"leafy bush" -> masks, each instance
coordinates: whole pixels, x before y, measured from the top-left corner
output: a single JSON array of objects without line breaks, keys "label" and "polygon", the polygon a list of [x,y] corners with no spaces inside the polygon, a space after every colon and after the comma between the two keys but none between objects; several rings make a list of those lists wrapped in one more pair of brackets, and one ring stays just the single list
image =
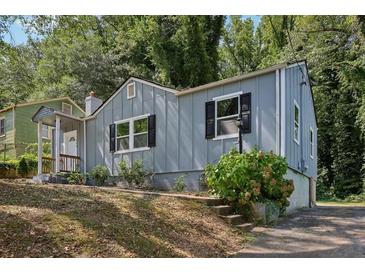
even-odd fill
[{"label": "leafy bush", "polygon": [[185,188],[185,183],[184,181],[185,177],[186,176],[182,175],[178,177],[177,177],[173,190],[179,192],[183,192]]},{"label": "leafy bush", "polygon": [[78,172],[71,172],[67,177],[67,181],[69,184],[78,185],[84,185],[86,184],[87,176],[86,174],[82,174]]},{"label": "leafy bush", "polygon": [[99,186],[104,185],[106,180],[108,179],[109,175],[108,169],[104,166],[98,165],[91,170],[90,175],[96,182],[97,185]]},{"label": "leafy bush", "polygon": [[135,184],[135,186],[140,187],[145,183],[145,178],[151,174],[150,172],[144,169],[143,161],[139,160],[134,161],[131,167],[129,167],[126,161],[123,160],[119,162],[119,166],[120,170],[119,175],[122,179],[126,180],[129,186],[133,186],[131,185]]},{"label": "leafy bush", "polygon": [[4,161],[0,161],[0,178],[16,178],[17,176],[17,170],[19,162],[18,160],[8,160]]},{"label": "leafy bush", "polygon": [[21,158],[18,165],[18,169],[17,169],[19,174],[23,177],[26,177],[27,173],[28,175],[29,169],[28,171],[28,166],[27,162],[25,158]]},{"label": "leafy bush", "polygon": [[205,174],[207,183],[212,193],[231,202],[237,209],[251,205],[255,202],[260,202],[271,201],[277,204],[282,212],[289,204],[288,198],[294,190],[294,185],[292,180],[288,180],[283,177],[286,173],[287,169],[287,164],[285,159],[272,153],[267,153],[260,151],[255,148],[248,152],[241,154],[234,150],[230,151],[228,154],[222,155],[217,164],[211,164],[206,167]]}]

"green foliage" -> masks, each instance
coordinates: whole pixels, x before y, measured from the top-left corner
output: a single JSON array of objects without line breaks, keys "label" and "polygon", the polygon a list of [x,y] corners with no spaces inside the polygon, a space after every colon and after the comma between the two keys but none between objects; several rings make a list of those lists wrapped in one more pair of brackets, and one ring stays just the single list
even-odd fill
[{"label": "green foliage", "polygon": [[285,159],[272,153],[266,153],[253,148],[251,151],[241,154],[234,150],[230,151],[228,154],[222,155],[217,164],[212,164],[207,166],[205,172],[208,186],[212,192],[222,198],[226,199],[238,208],[249,205],[255,202],[264,202],[267,200],[272,201],[278,204],[279,208],[284,209],[289,205],[288,198],[294,190],[293,181],[284,179],[284,176],[287,170],[287,164]]},{"label": "green foliage", "polygon": [[105,166],[97,165],[91,170],[90,174],[91,178],[93,178],[96,182],[97,185],[100,186],[104,185],[109,176],[109,174],[108,170]]},{"label": "green foliage", "polygon": [[[38,144],[36,143],[31,143],[33,144],[28,144],[25,148],[25,154],[29,155],[28,159],[30,157],[31,157],[30,155],[34,155],[36,159],[36,157],[38,153]],[[51,146],[52,146],[51,142],[44,142],[42,143],[43,155],[46,156],[51,156]]]},{"label": "green foliage", "polygon": [[0,161],[0,178],[16,178],[17,176],[17,170],[19,162],[18,160],[8,160],[4,161]]},{"label": "green foliage", "polygon": [[176,178],[174,187],[173,188],[174,191],[179,192],[183,192],[185,189],[185,183],[184,181],[185,177],[184,175],[180,175],[180,176]]},{"label": "green foliage", "polygon": [[71,173],[67,175],[67,181],[69,184],[78,185],[84,185],[86,184],[87,176],[86,174],[83,174],[79,172],[71,172]]},{"label": "green foliage", "polygon": [[150,172],[144,169],[143,161],[139,160],[134,161],[131,167],[130,168],[126,161],[123,160],[119,162],[119,166],[120,172],[119,170],[119,175],[122,179],[126,180],[129,186],[132,186],[133,184],[137,187],[142,187],[145,182],[146,177],[150,175]]},{"label": "green foliage", "polygon": [[25,177],[28,173],[29,171],[27,162],[25,158],[21,158],[18,165],[18,169],[17,169],[19,174],[23,177]]}]

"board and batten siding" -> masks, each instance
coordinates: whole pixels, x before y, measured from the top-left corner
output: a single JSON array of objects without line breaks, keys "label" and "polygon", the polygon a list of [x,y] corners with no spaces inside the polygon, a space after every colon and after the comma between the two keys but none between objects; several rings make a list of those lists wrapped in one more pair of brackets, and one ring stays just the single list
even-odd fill
[{"label": "board and batten siding", "polygon": [[[303,79],[301,70],[300,70],[299,66],[291,66],[286,69],[285,73],[286,105],[286,138],[285,142],[286,144],[286,156],[289,166],[300,172],[302,155],[303,155],[305,169],[303,172],[306,176],[316,178],[317,174],[317,128],[314,107],[308,79],[304,79]],[[301,118],[300,119],[300,126],[301,134],[299,145],[294,141],[294,99],[300,107]],[[310,128],[313,128],[314,138],[314,154],[312,159],[310,156]],[[300,65],[306,77],[308,77],[305,65]],[[301,81],[306,80],[307,85],[301,85]]]},{"label": "board and batten siding", "polygon": [[[262,149],[275,151],[276,147],[276,111],[275,72],[202,91],[180,96],[148,84],[135,81],[136,87],[136,97],[128,100],[126,93],[126,85],[115,95],[111,101],[104,106],[94,119],[87,120],[87,170],[91,170],[95,165],[100,164],[107,166],[111,174],[118,175],[118,162],[123,159],[130,163],[139,159],[143,160],[145,167],[152,170],[156,173],[165,174],[178,172],[183,173],[202,171],[207,163],[216,162],[222,154],[237,146],[237,138],[224,139],[220,140],[205,139],[205,102],[209,101],[218,96],[225,95],[241,91],[252,93],[252,130],[250,134],[245,134],[243,138],[244,150],[258,145]],[[138,116],[143,114],[156,114],[156,146],[146,151],[131,152],[121,154],[109,152],[109,124],[125,119]]]}]

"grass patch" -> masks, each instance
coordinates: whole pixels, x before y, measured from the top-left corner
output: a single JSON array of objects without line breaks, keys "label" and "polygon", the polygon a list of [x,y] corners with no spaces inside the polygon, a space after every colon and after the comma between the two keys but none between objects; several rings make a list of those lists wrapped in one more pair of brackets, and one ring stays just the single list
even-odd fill
[{"label": "grass patch", "polygon": [[27,184],[19,182],[0,180],[0,257],[224,257],[233,252],[240,250],[249,239],[246,235],[227,224],[205,206],[191,201],[180,200],[168,197],[143,197],[138,195],[78,186]]},{"label": "grass patch", "polygon": [[356,206],[365,207],[365,202],[353,202],[337,200],[335,201],[330,201],[324,200],[326,201],[317,201],[316,204],[320,206]]}]

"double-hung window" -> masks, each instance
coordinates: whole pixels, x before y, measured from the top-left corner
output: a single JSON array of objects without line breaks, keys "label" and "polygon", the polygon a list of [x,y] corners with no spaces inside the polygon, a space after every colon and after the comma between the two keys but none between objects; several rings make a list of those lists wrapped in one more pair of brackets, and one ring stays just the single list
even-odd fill
[{"label": "double-hung window", "polygon": [[5,136],[5,117],[0,117],[0,136]]},{"label": "double-hung window", "polygon": [[123,152],[124,151],[128,151],[139,150],[143,149],[148,148],[148,119],[146,115],[142,117],[136,117],[121,121],[116,124],[116,145],[117,151]]},{"label": "double-hung window", "polygon": [[314,152],[314,133],[312,128],[310,128],[310,157],[313,158]]},{"label": "double-hung window", "polygon": [[62,112],[69,115],[72,115],[72,105],[67,103],[62,102]]},{"label": "double-hung window", "polygon": [[294,101],[294,141],[298,144],[300,144],[300,110],[299,106],[295,100]]},{"label": "double-hung window", "polygon": [[216,102],[216,137],[225,137],[236,136],[238,133],[238,129],[236,125],[236,122],[239,115],[240,97],[236,96],[225,98],[217,98],[215,102]]}]

